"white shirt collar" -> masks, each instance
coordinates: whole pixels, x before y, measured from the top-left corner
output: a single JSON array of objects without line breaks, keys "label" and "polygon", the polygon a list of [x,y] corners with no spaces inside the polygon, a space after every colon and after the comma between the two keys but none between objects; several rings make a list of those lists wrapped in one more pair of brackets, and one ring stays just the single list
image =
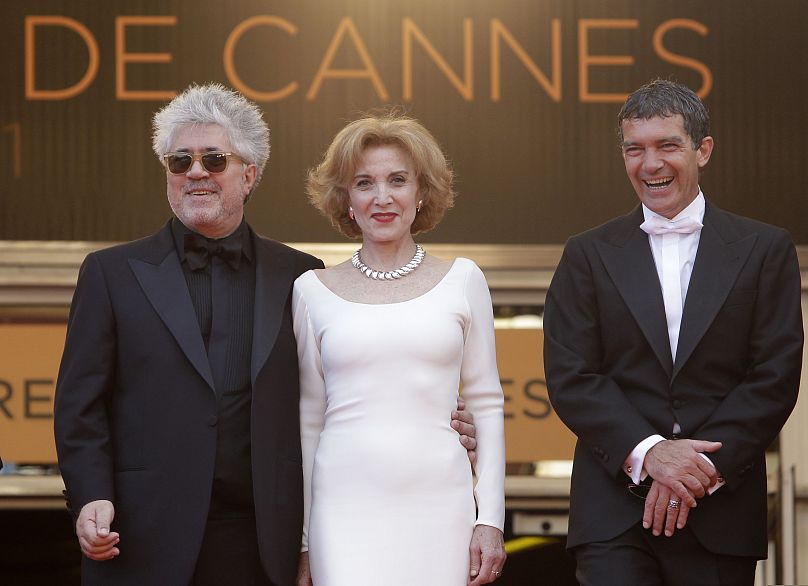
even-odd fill
[{"label": "white shirt collar", "polygon": [[689,217],[695,217],[699,222],[703,223],[703,219],[705,210],[705,198],[700,188],[696,198],[683,210],[671,220],[669,220],[651,210],[643,203],[641,204],[645,221],[654,216],[662,218],[666,221],[672,221],[674,222],[682,218]]}]

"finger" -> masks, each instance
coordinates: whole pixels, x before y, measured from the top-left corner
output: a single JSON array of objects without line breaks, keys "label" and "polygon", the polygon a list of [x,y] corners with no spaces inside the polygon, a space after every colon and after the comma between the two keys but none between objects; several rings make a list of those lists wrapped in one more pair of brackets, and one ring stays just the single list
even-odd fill
[{"label": "finger", "polygon": [[697,506],[697,502],[693,495],[690,493],[685,485],[680,482],[676,482],[672,487],[673,491],[679,499],[682,502],[686,503],[689,507],[694,508]]},{"label": "finger", "polygon": [[698,452],[710,452],[708,453],[717,452],[722,446],[722,442],[715,442],[700,440],[692,440],[692,445],[694,449]]},{"label": "finger", "polygon": [[107,536],[101,537],[96,534],[93,526],[92,531],[84,531],[77,534],[80,544],[86,543],[88,548],[107,547],[113,545],[119,541],[119,536],[117,532],[112,532]]},{"label": "finger", "polygon": [[[665,536],[670,537],[673,535],[677,519],[678,518],[680,502],[676,499],[671,499],[668,504],[664,532]],[[671,506],[675,503],[676,506]]]},{"label": "finger", "polygon": [[489,583],[495,582],[497,580],[502,576],[502,569],[504,568],[506,557],[504,550],[501,555],[493,558],[492,566],[492,570],[489,576]]},{"label": "finger", "polygon": [[659,493],[659,484],[655,481],[651,486],[645,500],[643,519],[643,528],[648,529],[651,527],[654,520],[654,510]]},{"label": "finger", "polygon": [[[706,493],[706,488],[710,487],[709,479],[705,476],[700,475],[698,476],[689,476],[684,480],[684,484],[689,493],[693,494],[695,498],[702,498]],[[703,476],[704,482],[700,479]]]},{"label": "finger", "polygon": [[117,538],[100,540],[92,540],[84,537],[80,537],[79,542],[81,549],[86,552],[95,554],[107,551],[117,545],[121,541]]},{"label": "finger", "polygon": [[474,539],[469,549],[470,556],[469,571],[469,578],[470,576],[469,584],[473,583],[473,581],[479,577],[481,562],[481,551]]},{"label": "finger", "polygon": [[464,408],[462,409],[458,409],[452,412],[452,416],[451,419],[455,420],[459,420],[466,423],[473,424],[474,420],[474,415],[469,411]]},{"label": "finger", "polygon": [[457,409],[461,411],[466,409],[465,408],[465,401],[462,397],[458,395],[457,400]]},{"label": "finger", "polygon": [[114,558],[118,556],[120,552],[117,548],[113,548],[105,552],[97,554],[92,553],[84,552],[85,556],[95,561],[105,561]]},{"label": "finger", "polygon": [[111,532],[106,536],[99,536],[94,533],[90,533],[85,536],[87,542],[93,546],[100,547],[108,546],[117,543],[119,540],[119,534],[115,532]]},{"label": "finger", "polygon": [[714,465],[700,456],[699,459],[701,460],[698,464],[698,472],[703,475],[707,479],[702,483],[705,484],[705,488],[711,487],[717,480],[719,475],[717,470]]},{"label": "finger", "polygon": [[475,426],[470,423],[462,421],[463,420],[453,419],[451,422],[451,427],[461,435],[472,437],[476,437],[476,431]]},{"label": "finger", "polygon": [[495,569],[492,559],[484,556],[482,558],[482,563],[477,578],[470,583],[470,586],[476,586],[489,583],[496,579]]},{"label": "finger", "polygon": [[118,542],[100,545],[95,545],[91,544],[85,540],[80,540],[80,546],[82,551],[88,558],[96,560],[103,559],[109,559],[118,555],[121,551],[116,546]]},{"label": "finger", "polygon": [[109,535],[113,514],[111,507],[102,506],[96,509],[95,521],[97,533],[101,536],[105,536]]},{"label": "finger", "polygon": [[682,503],[680,506],[679,512],[676,524],[677,529],[682,529],[685,527],[689,514],[690,508],[686,504]]},{"label": "finger", "polygon": [[663,526],[667,517],[667,506],[669,499],[665,497],[661,496],[659,497],[654,505],[654,514],[652,524],[652,532],[654,536],[659,536],[662,532]]},{"label": "finger", "polygon": [[465,435],[461,435],[460,440],[461,444],[468,450],[472,450],[476,449],[477,442],[475,438]]}]

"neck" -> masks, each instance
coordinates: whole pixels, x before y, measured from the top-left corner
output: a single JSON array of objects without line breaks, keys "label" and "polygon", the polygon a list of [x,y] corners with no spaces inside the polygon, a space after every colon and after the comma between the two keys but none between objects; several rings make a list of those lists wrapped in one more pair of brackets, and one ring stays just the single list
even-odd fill
[{"label": "neck", "polygon": [[236,222],[220,223],[204,224],[191,226],[185,224],[188,229],[201,235],[209,239],[221,239],[230,235],[236,231],[241,224],[243,218],[243,214]]},{"label": "neck", "polygon": [[396,242],[382,242],[364,241],[362,245],[360,255],[363,262],[375,270],[388,271],[397,269],[410,261],[415,253],[415,243],[411,236]]}]

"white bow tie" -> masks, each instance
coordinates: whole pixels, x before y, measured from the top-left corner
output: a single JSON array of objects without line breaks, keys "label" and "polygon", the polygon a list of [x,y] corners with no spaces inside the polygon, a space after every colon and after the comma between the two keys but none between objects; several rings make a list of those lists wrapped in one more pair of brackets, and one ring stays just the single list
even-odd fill
[{"label": "white bow tie", "polygon": [[654,215],[641,224],[640,228],[648,234],[659,235],[672,233],[685,234],[691,234],[701,230],[704,225],[692,216],[686,217],[673,221]]}]

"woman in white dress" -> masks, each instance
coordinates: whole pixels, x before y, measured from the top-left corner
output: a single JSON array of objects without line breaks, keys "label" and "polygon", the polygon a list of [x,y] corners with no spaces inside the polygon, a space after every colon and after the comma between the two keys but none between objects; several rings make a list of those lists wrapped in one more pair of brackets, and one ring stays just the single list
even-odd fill
[{"label": "woman in white dress", "polygon": [[[505,559],[502,530],[504,522],[504,447],[503,396],[496,367],[492,306],[484,275],[471,260],[460,258],[450,262],[433,257],[415,243],[412,235],[433,228],[453,202],[452,172],[436,140],[420,123],[397,114],[355,120],[336,135],[321,164],[310,172],[307,187],[312,201],[344,235],[362,238],[362,245],[352,259],[331,268],[304,273],[294,284],[293,308],[300,366],[301,399],[300,403],[304,477],[305,523],[298,585],[331,586],[479,586],[499,578]],[[474,474],[447,416],[455,405],[460,388],[467,407],[474,416],[477,439],[477,459]]]}]

